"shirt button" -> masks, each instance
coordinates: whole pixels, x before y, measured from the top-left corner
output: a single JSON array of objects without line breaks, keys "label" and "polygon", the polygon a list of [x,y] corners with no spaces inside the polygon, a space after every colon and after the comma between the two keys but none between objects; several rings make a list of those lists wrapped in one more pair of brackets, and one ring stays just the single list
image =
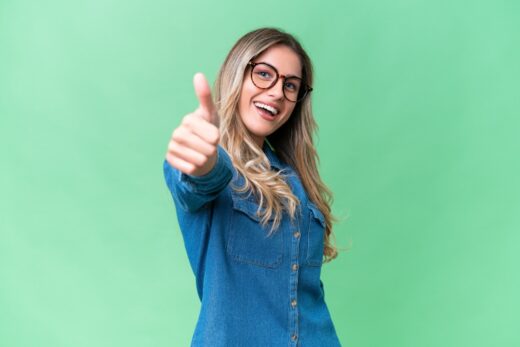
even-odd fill
[{"label": "shirt button", "polygon": [[293,263],[292,268],[293,271],[297,271],[298,269],[298,264],[294,264]]},{"label": "shirt button", "polygon": [[300,233],[301,232],[298,231],[294,232],[293,236],[296,238],[299,238],[300,237]]},{"label": "shirt button", "polygon": [[296,341],[297,339],[297,335],[292,335],[291,337],[292,341]]},{"label": "shirt button", "polygon": [[297,302],[296,300],[292,300],[291,302],[291,306],[294,308],[295,306],[296,308]]}]

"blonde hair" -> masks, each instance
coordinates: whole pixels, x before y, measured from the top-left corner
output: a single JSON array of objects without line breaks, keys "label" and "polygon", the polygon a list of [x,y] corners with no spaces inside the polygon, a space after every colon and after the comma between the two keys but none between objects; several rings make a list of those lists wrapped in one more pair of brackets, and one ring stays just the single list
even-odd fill
[{"label": "blonde hair", "polygon": [[[299,56],[302,67],[302,77],[305,83],[312,86],[313,80],[313,69],[310,59],[298,41],[291,35],[275,28],[261,28],[250,32],[239,39],[229,52],[219,72],[215,85],[215,102],[220,119],[221,146],[229,153],[235,167],[244,179],[244,186],[233,188],[239,192],[253,193],[259,200],[259,215],[264,226],[272,219],[271,232],[277,228],[285,210],[293,219],[299,202],[284,179],[284,173],[272,170],[268,158],[250,135],[238,114],[238,106],[247,65],[250,60],[272,46],[281,45],[289,47]],[[291,166],[297,173],[310,199],[324,215],[326,223],[324,239],[324,261],[328,262],[337,256],[337,248],[332,243],[332,224],[335,220],[331,213],[332,193],[321,180],[317,166],[319,159],[313,141],[313,135],[318,128],[313,116],[310,95],[297,103],[288,121],[276,131],[267,137],[268,143],[274,147],[280,159]]]}]

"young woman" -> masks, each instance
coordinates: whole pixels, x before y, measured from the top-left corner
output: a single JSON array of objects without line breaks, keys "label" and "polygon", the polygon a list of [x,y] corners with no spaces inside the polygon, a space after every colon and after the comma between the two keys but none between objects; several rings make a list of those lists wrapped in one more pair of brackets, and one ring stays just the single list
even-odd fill
[{"label": "young woman", "polygon": [[202,73],[194,76],[194,86],[200,105],[194,112],[186,116],[172,134],[164,163],[164,172],[167,185],[172,195],[190,263],[195,275],[201,309],[191,346],[274,346],[329,347],[340,346],[324,297],[324,291],[320,276],[322,263],[337,257],[336,248],[331,244],[332,220],[330,205],[331,194],[321,180],[317,168],[318,157],[312,140],[316,127],[311,108],[313,73],[310,59],[297,40],[289,34],[273,28],[262,28],[246,34],[234,45],[221,68],[215,84],[215,105],[209,87]]}]

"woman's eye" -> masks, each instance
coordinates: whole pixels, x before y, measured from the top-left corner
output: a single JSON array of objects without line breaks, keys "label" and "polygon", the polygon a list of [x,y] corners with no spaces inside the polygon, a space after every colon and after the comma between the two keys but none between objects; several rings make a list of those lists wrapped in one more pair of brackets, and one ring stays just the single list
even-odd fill
[{"label": "woman's eye", "polygon": [[285,84],[285,86],[288,90],[292,91],[296,90],[296,85],[290,82],[289,82]]},{"label": "woman's eye", "polygon": [[266,79],[271,77],[270,73],[266,71],[258,71],[257,74],[258,75],[261,77]]}]

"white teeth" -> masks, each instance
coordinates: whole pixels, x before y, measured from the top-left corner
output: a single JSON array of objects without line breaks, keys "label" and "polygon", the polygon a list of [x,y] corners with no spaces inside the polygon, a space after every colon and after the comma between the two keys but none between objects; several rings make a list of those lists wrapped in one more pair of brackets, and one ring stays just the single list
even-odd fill
[{"label": "white teeth", "polygon": [[267,110],[273,114],[274,115],[275,115],[279,112],[278,111],[277,109],[265,104],[258,102],[254,102],[255,106],[263,108]]}]

